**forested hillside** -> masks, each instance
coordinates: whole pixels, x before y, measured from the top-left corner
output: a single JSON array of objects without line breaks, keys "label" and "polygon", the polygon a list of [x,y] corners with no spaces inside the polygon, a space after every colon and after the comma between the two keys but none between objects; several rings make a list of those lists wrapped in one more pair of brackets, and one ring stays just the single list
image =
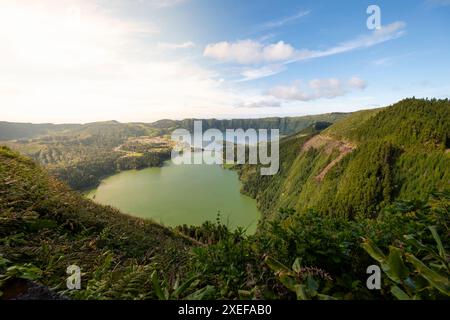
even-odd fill
[{"label": "forested hillside", "polygon": [[183,263],[187,258],[189,249],[194,245],[194,241],[174,233],[170,230],[149,220],[144,220],[125,215],[110,207],[102,206],[84,198],[55,179],[48,177],[46,172],[32,161],[2,146],[0,150],[0,270],[10,266],[7,274],[0,278],[0,289],[7,298],[10,293],[7,288],[14,288],[18,285],[7,281],[17,278],[37,281],[58,291],[65,291],[66,266],[74,264],[79,266],[83,272],[84,291],[77,294],[81,298],[155,298],[148,276],[154,270],[163,266],[166,273],[174,275],[182,273]]},{"label": "forested hillside", "polygon": [[397,199],[422,199],[433,190],[441,190],[449,185],[450,179],[450,104],[449,100],[434,100],[406,99],[387,108],[357,112],[341,120],[319,133],[306,134],[301,132],[283,139],[280,148],[280,173],[272,177],[259,175],[255,166],[245,165],[240,168],[240,176],[243,183],[243,191],[257,198],[260,207],[266,217],[274,217],[280,208],[292,208],[300,212],[306,212],[309,208],[328,215],[348,217],[375,217],[379,211]]},{"label": "forested hillside", "polygon": [[115,121],[108,121],[76,126],[68,131],[56,132],[40,137],[29,139],[21,139],[3,142],[9,147],[31,157],[45,166],[55,176],[65,182],[74,189],[81,190],[94,187],[100,182],[101,178],[122,170],[137,169],[153,166],[159,166],[170,157],[171,146],[168,140],[153,139],[159,131],[149,128],[143,124],[122,124]]}]

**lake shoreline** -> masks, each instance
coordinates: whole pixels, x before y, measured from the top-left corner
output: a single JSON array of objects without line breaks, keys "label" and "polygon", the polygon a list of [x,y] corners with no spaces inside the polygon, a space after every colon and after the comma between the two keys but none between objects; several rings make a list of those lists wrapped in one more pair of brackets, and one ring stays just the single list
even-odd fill
[{"label": "lake shoreline", "polygon": [[256,200],[241,192],[242,183],[236,170],[219,165],[174,165],[171,160],[165,160],[162,166],[128,170],[122,171],[102,179],[97,187],[83,192],[83,196],[102,204],[114,207],[130,215],[149,219],[173,228],[184,224],[198,226],[207,221],[215,221],[218,213],[223,221],[228,223],[230,228],[234,229],[238,227],[247,228],[247,233],[255,233],[261,214],[258,210]]}]

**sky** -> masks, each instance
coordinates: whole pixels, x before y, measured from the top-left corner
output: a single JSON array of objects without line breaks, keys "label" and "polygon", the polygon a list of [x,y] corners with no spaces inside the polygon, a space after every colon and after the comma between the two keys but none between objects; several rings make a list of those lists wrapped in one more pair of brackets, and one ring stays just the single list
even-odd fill
[{"label": "sky", "polygon": [[[273,116],[296,116],[334,112],[347,112],[389,105],[407,97],[450,98],[450,0],[348,0],[344,1],[194,0],[0,0],[0,121],[47,123],[83,123],[95,121],[116,120],[123,122],[151,122],[159,119],[208,118],[255,118]],[[373,11],[367,11],[369,5],[377,5],[380,11],[380,24],[373,28]]]}]

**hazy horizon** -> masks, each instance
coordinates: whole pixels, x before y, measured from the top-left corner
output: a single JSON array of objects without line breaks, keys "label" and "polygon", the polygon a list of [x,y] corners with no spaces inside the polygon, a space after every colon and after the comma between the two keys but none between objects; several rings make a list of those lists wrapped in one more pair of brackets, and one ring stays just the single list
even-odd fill
[{"label": "hazy horizon", "polygon": [[123,121],[116,119],[102,119],[94,121],[82,122],[41,122],[19,121],[12,121],[0,119],[0,122],[14,123],[33,124],[37,125],[44,124],[66,125],[77,124],[83,125],[92,123],[115,122],[126,124],[129,123],[143,123],[148,124],[166,120],[181,121],[190,119],[203,120],[240,120],[253,119],[280,118],[293,118],[313,116],[320,115],[341,113],[342,114],[349,114],[355,112],[366,110],[388,107],[386,106],[380,106],[371,108],[357,109],[353,111],[333,111],[324,113],[320,113],[283,115],[266,115],[257,116],[228,117],[213,117],[199,118],[195,117],[185,118],[160,118],[153,121]]}]

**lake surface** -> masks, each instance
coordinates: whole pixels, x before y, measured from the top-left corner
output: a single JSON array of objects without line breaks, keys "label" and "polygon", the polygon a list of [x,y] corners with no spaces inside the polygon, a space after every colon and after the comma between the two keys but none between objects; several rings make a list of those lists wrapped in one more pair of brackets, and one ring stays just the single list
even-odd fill
[{"label": "lake surface", "polygon": [[239,226],[245,228],[249,234],[255,231],[259,213],[257,209],[255,200],[240,193],[240,183],[237,173],[231,170],[227,170],[218,165],[176,165],[168,160],[163,167],[125,171],[109,177],[103,180],[97,189],[92,190],[85,195],[98,203],[110,205],[124,212],[138,217],[149,218],[168,226],[186,225],[201,225],[205,220],[215,221],[219,211],[222,221],[227,224],[233,229]]}]

